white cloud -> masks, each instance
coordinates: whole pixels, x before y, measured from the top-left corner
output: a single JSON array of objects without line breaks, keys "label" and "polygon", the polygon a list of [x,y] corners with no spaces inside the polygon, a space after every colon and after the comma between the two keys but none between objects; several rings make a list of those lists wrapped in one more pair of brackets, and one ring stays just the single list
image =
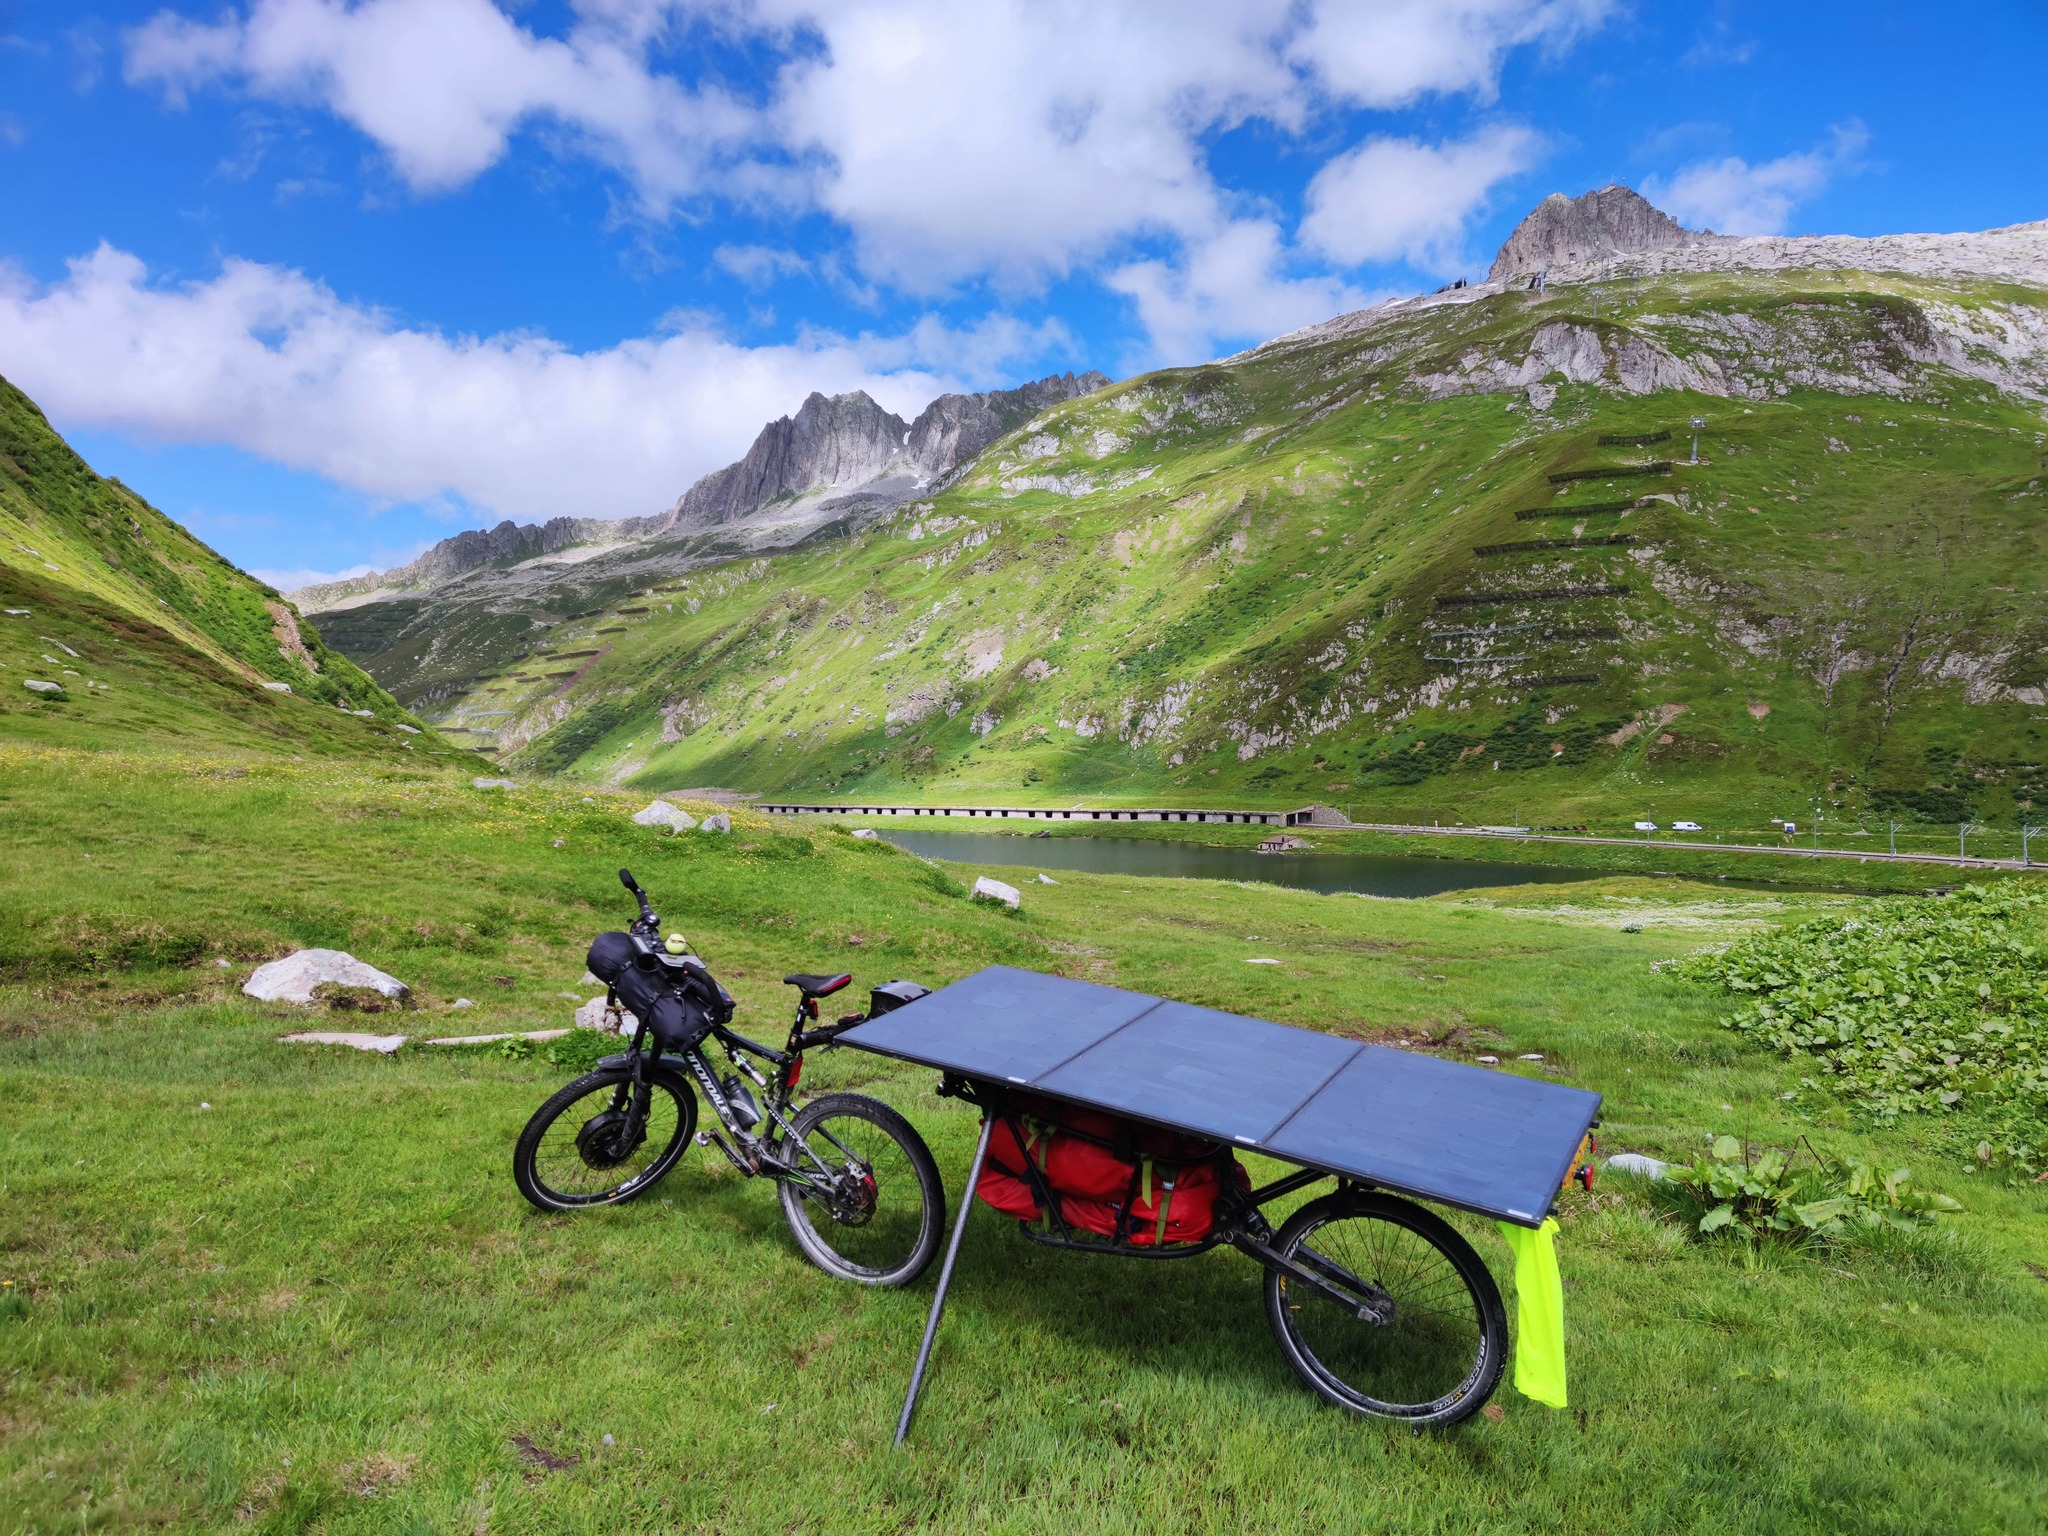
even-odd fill
[{"label": "white cloud", "polygon": [[1853,170],[1870,137],[1862,124],[1854,120],[1832,127],[1828,141],[1812,149],[1753,165],[1735,156],[1691,165],[1666,182],[1656,177],[1645,178],[1644,195],[1684,223],[1733,235],[1783,234],[1795,207],[1823,190],[1837,174]]},{"label": "white cloud", "polygon": [[[712,195],[822,209],[845,225],[868,275],[923,292],[990,275],[1011,288],[1034,285],[1115,253],[1135,236],[1209,240],[1230,214],[1205,162],[1206,137],[1257,116],[1292,134],[1329,105],[1395,106],[1434,92],[1491,97],[1505,53],[1526,45],[1562,46],[1607,15],[1613,0],[1221,0],[1121,6],[1071,0],[572,0],[572,21],[560,38],[533,33],[488,0],[257,0],[206,24],[166,12],[127,35],[126,78],[178,94],[208,85],[325,107],[377,141],[409,184],[428,193],[463,184],[497,161],[522,125],[555,125],[560,145],[618,167],[652,213]],[[662,61],[714,30],[777,64],[758,103],[664,72]]]},{"label": "white cloud", "polygon": [[1205,360],[1228,341],[1263,340],[1374,302],[1375,298],[1328,276],[1290,278],[1284,274],[1285,257],[1278,228],[1271,221],[1246,219],[1229,223],[1204,240],[1191,244],[1177,265],[1154,259],[1126,264],[1107,275],[1108,286],[1132,300],[1151,339],[1151,354],[1133,362],[1183,364]]},{"label": "white cloud", "polygon": [[1307,23],[1288,48],[1289,58],[1313,71],[1332,93],[1376,109],[1402,106],[1427,93],[1464,93],[1489,101],[1496,93],[1503,56],[1512,48],[1536,43],[1557,50],[1601,23],[1618,7],[1614,0],[1364,0],[1335,0],[1309,8]]},{"label": "white cloud", "polygon": [[128,34],[124,76],[132,84],[158,83],[176,103],[190,90],[220,82],[270,100],[320,104],[382,145],[401,176],[417,190],[439,191],[467,183],[503,157],[512,133],[530,120],[549,120],[569,130],[580,150],[625,172],[653,208],[702,189],[710,166],[754,133],[754,112],[716,88],[693,89],[648,67],[650,7],[590,6],[564,40],[535,36],[485,0],[256,0],[245,20],[231,10],[214,24],[196,23],[166,11]]},{"label": "white cloud", "polygon": [[214,280],[170,288],[152,285],[139,258],[105,245],[71,264],[67,279],[40,291],[17,274],[0,273],[0,351],[8,376],[63,424],[112,428],[153,440],[226,444],[380,498],[408,502],[450,496],[489,513],[523,519],[648,514],[662,509],[696,477],[738,457],[766,421],[795,409],[809,392],[865,389],[886,407],[907,415],[964,376],[973,380],[1063,338],[1057,327],[1027,327],[999,315],[962,330],[928,319],[903,336],[847,338],[820,332],[783,346],[740,347],[696,319],[599,351],[573,352],[541,336],[454,337],[402,325],[380,312],[349,303],[295,271],[232,260]]},{"label": "white cloud", "polygon": [[1484,207],[1496,183],[1532,167],[1545,147],[1540,136],[1524,126],[1499,124],[1462,141],[1431,145],[1409,139],[1375,138],[1329,161],[1312,180],[1300,232],[1303,242],[1343,265],[1401,258],[1424,270],[1442,271],[1458,265],[1466,221]]},{"label": "white cloud", "polygon": [[763,286],[785,277],[810,272],[812,263],[794,251],[759,245],[727,245],[719,246],[713,253],[714,262],[750,286]]}]

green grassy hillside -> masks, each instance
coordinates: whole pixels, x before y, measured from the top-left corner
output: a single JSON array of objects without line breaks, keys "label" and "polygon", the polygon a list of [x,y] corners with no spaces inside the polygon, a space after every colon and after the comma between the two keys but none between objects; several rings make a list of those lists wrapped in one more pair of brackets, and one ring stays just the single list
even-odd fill
[{"label": "green grassy hillside", "polygon": [[[1978,1161],[1966,1123],[1937,1110],[1878,1125],[1800,1081],[1816,1070],[1716,1022],[1734,1004],[1669,965],[1701,942],[1867,907],[1855,898],[1766,896],[1680,881],[1602,881],[1409,902],[1081,873],[1027,889],[1022,918],[970,902],[956,879],[885,844],[741,813],[733,836],[667,835],[626,820],[640,798],[548,785],[480,793],[407,764],[265,761],[228,780],[213,763],[0,747],[0,1095],[0,1531],[501,1532],[1558,1532],[2036,1532],[2048,1469],[2048,1187]],[[696,1150],[648,1197],[618,1210],[540,1217],[512,1189],[509,1148],[528,1114],[576,1069],[548,1052],[406,1046],[395,1058],[277,1043],[294,1027],[463,1035],[567,1024],[590,935],[631,911],[613,872],[628,863],[737,995],[748,1034],[778,1039],[794,969],[943,981],[1004,961],[1545,1077],[1603,1093],[1603,1147],[1688,1159],[1724,1132],[1763,1148],[1857,1157],[1964,1204],[1940,1226],[1816,1250],[1697,1241],[1622,1175],[1560,1201],[1571,1411],[1541,1409],[1504,1383],[1492,1415],[1425,1437],[1324,1409],[1282,1362],[1263,1314],[1259,1270],[1235,1253],[1135,1265],[1036,1249],[985,1209],[973,1217],[914,1435],[900,1452],[888,1442],[935,1279],[881,1294],[832,1280],[802,1260],[767,1189]],[[410,982],[412,1007],[375,1015],[258,1004],[236,990],[256,961],[311,943],[340,945]],[[956,1210],[978,1123],[928,1072],[848,1050],[812,1053],[804,1089],[858,1088],[899,1106],[931,1142]],[[1452,1213],[1506,1289],[1513,1265],[1492,1225]]]},{"label": "green grassy hillside", "polygon": [[[334,752],[447,751],[444,744],[348,658],[331,649],[278,593],[243,573],[119,482],[98,476],[63,442],[29,398],[0,379],[0,608],[0,739],[71,745],[132,747],[151,738],[183,747]],[[26,687],[30,679],[62,686],[61,696]]]},{"label": "green grassy hillside", "polygon": [[[1422,819],[1563,822],[1646,814],[1749,826],[1775,815],[1944,821],[2022,816],[2048,791],[2048,556],[2040,360],[1998,339],[2038,322],[2048,294],[1868,273],[1694,274],[1405,307],[1290,338],[1218,365],[1147,375],[1058,408],[996,446],[957,484],[868,531],[768,559],[726,561],[542,631],[539,643],[438,711],[444,722],[529,769],[655,786],[722,785],[805,796],[1297,802],[1310,798]],[[1685,463],[1693,415],[1707,418],[1700,465]]]}]

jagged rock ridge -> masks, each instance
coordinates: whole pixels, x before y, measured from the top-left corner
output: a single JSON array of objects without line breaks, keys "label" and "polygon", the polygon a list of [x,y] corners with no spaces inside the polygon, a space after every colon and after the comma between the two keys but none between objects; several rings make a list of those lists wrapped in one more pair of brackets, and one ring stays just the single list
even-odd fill
[{"label": "jagged rock ridge", "polygon": [[1513,276],[1648,251],[1717,243],[1728,237],[1687,229],[1628,187],[1613,184],[1571,199],[1554,192],[1526,216],[1501,247],[1490,270],[1488,282],[1503,282]]},{"label": "jagged rock ridge", "polygon": [[914,491],[972,459],[988,445],[1045,408],[1109,385],[1106,375],[1092,372],[1051,376],[1011,390],[939,396],[910,423],[885,410],[863,391],[828,397],[814,391],[794,416],[783,417],[765,427],[743,459],[696,482],[655,527],[697,529],[733,522],[784,496],[864,486],[878,480],[907,476]]},{"label": "jagged rock ridge", "polygon": [[293,597],[308,611],[330,609],[378,593],[429,590],[473,572],[519,564],[578,546],[637,544],[739,525],[772,508],[757,531],[764,547],[787,544],[838,518],[881,512],[925,490],[1047,407],[1093,392],[1112,382],[1098,371],[1049,376],[1013,389],[939,396],[911,423],[884,409],[862,390],[831,397],[813,392],[796,413],[767,424],[742,460],[701,478],[663,515],[615,520],[563,517],[535,526],[505,521],[488,530],[469,530],[441,542],[405,567],[299,590]]}]

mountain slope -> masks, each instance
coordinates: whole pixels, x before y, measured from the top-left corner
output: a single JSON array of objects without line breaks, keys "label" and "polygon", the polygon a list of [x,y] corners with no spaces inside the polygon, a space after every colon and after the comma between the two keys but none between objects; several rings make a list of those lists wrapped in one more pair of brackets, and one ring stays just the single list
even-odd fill
[{"label": "mountain slope", "polygon": [[293,597],[322,620],[340,647],[366,665],[400,698],[425,707],[459,695],[475,682],[529,655],[555,625],[709,562],[851,531],[926,491],[1002,435],[1045,408],[1108,383],[1102,375],[1067,373],[1008,390],[940,396],[908,424],[860,392],[834,397],[813,393],[796,414],[767,424],[743,459],[700,479],[663,515],[615,521],[560,517],[538,527],[507,523],[444,541],[405,568],[298,591]]},{"label": "mountain slope", "polygon": [[[1497,822],[1692,814],[1752,824],[1767,815],[1947,817],[2021,814],[2048,793],[2048,496],[2048,225],[1969,236],[1730,241],[1615,254],[1550,273],[1546,292],[1498,283],[1345,316],[1215,365],[1150,375],[1050,409],[938,491],[846,536],[652,582],[549,629],[544,648],[450,697],[444,719],[525,767],[661,786],[716,784],[814,797],[1329,799],[1386,814]],[[1700,465],[1685,463],[1692,417],[1706,418]]]},{"label": "mountain slope", "polygon": [[[100,478],[64,443],[25,394],[0,379],[0,605],[0,738],[99,746],[153,737],[185,743],[284,750],[399,752],[442,746],[355,664],[331,649],[278,593],[247,576],[117,481]],[[62,686],[62,697],[28,689],[29,679]]]}]

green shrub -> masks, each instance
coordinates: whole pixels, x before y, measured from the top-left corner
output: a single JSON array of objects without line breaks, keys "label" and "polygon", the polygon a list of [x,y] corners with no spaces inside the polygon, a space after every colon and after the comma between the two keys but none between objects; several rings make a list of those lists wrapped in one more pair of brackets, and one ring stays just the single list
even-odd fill
[{"label": "green shrub", "polygon": [[560,1038],[546,1043],[540,1057],[547,1065],[579,1074],[594,1070],[601,1058],[624,1050],[629,1042],[614,1034],[593,1029],[579,1028]]},{"label": "green shrub", "polygon": [[1754,1154],[1730,1135],[1718,1136],[1709,1153],[1687,1168],[1667,1170],[1651,1187],[1659,1205],[1699,1239],[1734,1238],[1754,1248],[1773,1241],[1791,1246],[1844,1241],[1861,1232],[1882,1228],[1909,1230],[1933,1225],[1938,1214],[1962,1209],[1951,1197],[1908,1189],[1910,1171],[1902,1167],[1882,1176],[1860,1160],[1813,1157],[1805,1168],[1780,1148],[1768,1148]]}]

